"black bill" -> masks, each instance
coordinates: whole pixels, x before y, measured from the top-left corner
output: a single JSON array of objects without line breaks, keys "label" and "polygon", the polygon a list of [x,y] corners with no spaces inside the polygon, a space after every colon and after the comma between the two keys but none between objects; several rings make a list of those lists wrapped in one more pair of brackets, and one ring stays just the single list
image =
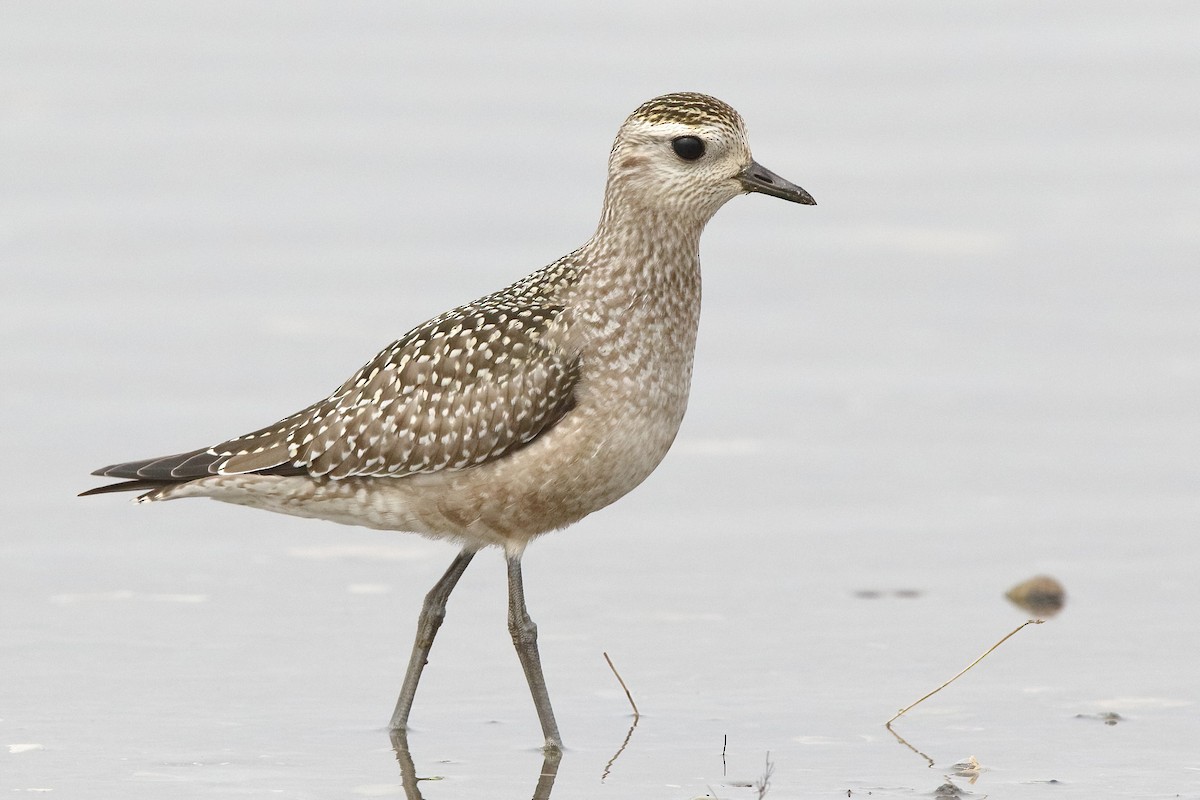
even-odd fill
[{"label": "black bill", "polygon": [[806,205],[816,205],[815,201],[809,193],[800,187],[782,178],[754,161],[736,176],[746,191],[761,193]]}]

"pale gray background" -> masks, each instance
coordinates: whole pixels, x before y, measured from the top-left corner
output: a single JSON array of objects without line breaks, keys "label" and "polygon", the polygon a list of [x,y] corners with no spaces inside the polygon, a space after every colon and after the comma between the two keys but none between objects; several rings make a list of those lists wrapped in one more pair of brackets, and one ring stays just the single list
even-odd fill
[{"label": "pale gray background", "polygon": [[[449,545],[197,502],[135,508],[118,497],[75,499],[103,463],[197,447],[272,421],[324,395],[379,348],[423,318],[505,284],[580,244],[593,230],[608,148],[621,119],[648,96],[684,88],[715,93],[744,113],[758,160],[814,193],[816,209],[742,197],[720,213],[704,239],[706,303],[691,411],[674,451],[647,484],[617,506],[533,545],[526,559],[527,590],[567,751],[556,798],[751,798],[767,751],[776,767],[770,797],[928,797],[957,761],[973,754],[988,769],[969,791],[993,797],[1200,797],[1200,543],[1200,314],[1200,11],[1194,2],[682,2],[545,5],[313,3],[7,2],[0,5],[0,394],[3,444],[0,482],[0,789],[89,798],[399,796],[398,774],[384,734],[421,597],[452,556]],[[529,797],[540,767],[537,722],[505,630],[501,559],[485,553],[459,586],[414,711],[413,751],[428,799]],[[1023,632],[898,727],[936,766],[894,743],[881,722],[956,671],[1026,617],[1001,599],[1008,586],[1041,571],[1063,580],[1070,602],[1059,619]],[[607,781],[599,779],[631,720],[602,652],[614,657],[645,715]],[[1126,719],[1110,727],[1090,716],[1112,711]]]}]

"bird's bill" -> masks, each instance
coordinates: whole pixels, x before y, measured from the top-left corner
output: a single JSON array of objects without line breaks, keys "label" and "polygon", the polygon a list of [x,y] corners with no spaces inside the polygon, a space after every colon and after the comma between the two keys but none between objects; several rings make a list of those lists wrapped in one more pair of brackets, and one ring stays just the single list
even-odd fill
[{"label": "bird's bill", "polygon": [[816,205],[815,201],[809,193],[800,187],[786,180],[753,160],[749,165],[736,176],[746,192],[757,192],[784,199],[789,201],[807,205]]}]

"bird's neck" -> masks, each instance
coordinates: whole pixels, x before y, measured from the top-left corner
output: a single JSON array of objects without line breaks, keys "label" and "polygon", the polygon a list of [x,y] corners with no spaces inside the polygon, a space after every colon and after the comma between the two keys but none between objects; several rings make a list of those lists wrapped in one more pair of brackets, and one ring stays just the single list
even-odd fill
[{"label": "bird's neck", "polygon": [[689,224],[677,215],[645,210],[639,215],[606,214],[593,238],[574,254],[573,262],[581,267],[575,288],[572,333],[581,349],[590,352],[591,357],[620,359],[627,369],[667,373],[677,376],[670,402],[681,409],[685,403],[701,306],[701,279],[698,250],[702,225]]},{"label": "bird's neck", "polygon": [[697,254],[701,233],[717,208],[704,207],[670,195],[651,198],[629,185],[610,179],[605,195],[601,218],[592,240],[636,247],[651,244],[661,248]]},{"label": "bird's neck", "polygon": [[594,265],[598,272],[609,273],[608,278],[628,281],[638,292],[652,292],[657,289],[678,290],[683,284],[694,287],[698,297],[700,280],[699,267],[699,240],[707,219],[680,213],[678,209],[639,205],[609,194],[606,199],[600,222],[594,235],[583,248],[587,253],[586,263]]}]

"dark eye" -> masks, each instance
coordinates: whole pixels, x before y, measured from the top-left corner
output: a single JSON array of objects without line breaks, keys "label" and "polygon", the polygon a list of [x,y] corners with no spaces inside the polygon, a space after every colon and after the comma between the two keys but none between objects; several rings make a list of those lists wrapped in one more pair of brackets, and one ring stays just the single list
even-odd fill
[{"label": "dark eye", "polygon": [[700,138],[693,136],[682,136],[672,140],[672,147],[675,153],[682,159],[686,161],[694,161],[702,157],[705,152],[705,144]]}]

